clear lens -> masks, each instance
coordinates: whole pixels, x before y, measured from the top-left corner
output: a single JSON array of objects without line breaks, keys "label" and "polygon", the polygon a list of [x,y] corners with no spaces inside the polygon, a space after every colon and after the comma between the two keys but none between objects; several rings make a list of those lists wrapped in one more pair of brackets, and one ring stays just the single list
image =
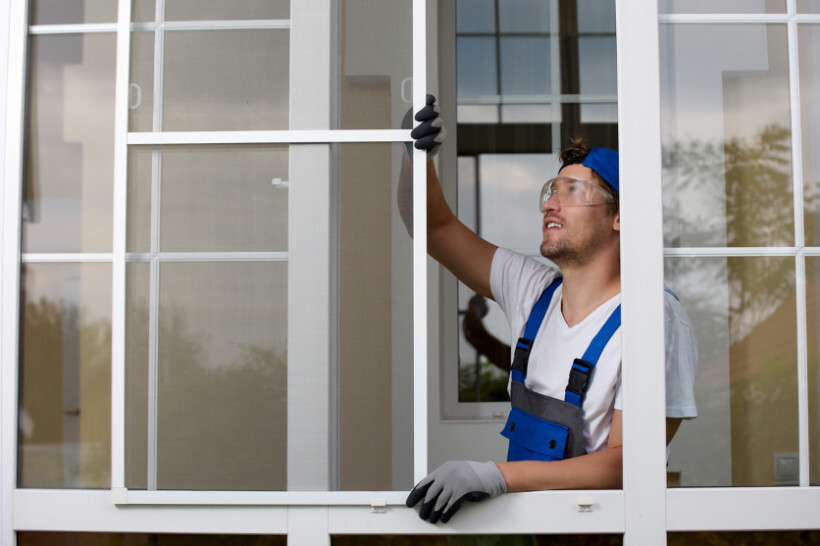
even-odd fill
[{"label": "clear lens", "polygon": [[542,188],[539,202],[541,213],[545,210],[546,202],[551,199],[557,199],[558,204],[563,207],[588,206],[614,203],[614,198],[603,188],[591,181],[569,177],[556,177],[546,182]]}]

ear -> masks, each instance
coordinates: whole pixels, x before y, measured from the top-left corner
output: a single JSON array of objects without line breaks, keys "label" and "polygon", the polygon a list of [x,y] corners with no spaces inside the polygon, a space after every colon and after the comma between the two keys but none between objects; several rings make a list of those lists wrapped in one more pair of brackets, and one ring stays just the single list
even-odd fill
[{"label": "ear", "polygon": [[621,231],[620,230],[620,215],[619,213],[615,215],[613,222],[613,230],[617,232]]}]

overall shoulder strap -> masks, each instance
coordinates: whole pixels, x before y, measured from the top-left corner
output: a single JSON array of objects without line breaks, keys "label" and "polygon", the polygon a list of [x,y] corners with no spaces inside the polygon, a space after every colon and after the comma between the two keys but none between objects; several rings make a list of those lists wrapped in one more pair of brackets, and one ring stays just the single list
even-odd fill
[{"label": "overall shoulder strap", "polygon": [[570,371],[568,384],[565,391],[565,400],[581,408],[584,397],[589,384],[590,375],[605,347],[621,323],[621,308],[619,304],[593,338],[583,357],[574,361]]},{"label": "overall shoulder strap", "polygon": [[[565,391],[565,400],[581,408],[584,396],[589,384],[589,377],[602,352],[616,330],[621,326],[621,306],[618,305],[593,339],[581,359],[575,359],[570,372],[569,382]],[[664,286],[664,290],[680,301],[678,297],[668,286]]]},{"label": "overall shoulder strap", "polygon": [[526,377],[529,355],[533,342],[548,309],[555,291],[562,282],[562,277],[557,277],[544,291],[537,301],[532,310],[528,319],[523,336],[519,338],[515,350],[513,361],[511,368],[512,380],[523,383]]}]

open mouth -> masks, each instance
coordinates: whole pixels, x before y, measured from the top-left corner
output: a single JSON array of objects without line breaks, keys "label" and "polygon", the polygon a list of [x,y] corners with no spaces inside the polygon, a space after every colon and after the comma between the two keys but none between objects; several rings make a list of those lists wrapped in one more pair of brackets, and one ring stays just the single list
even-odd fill
[{"label": "open mouth", "polygon": [[546,225],[546,229],[556,229],[563,228],[563,224],[560,224],[556,222],[548,222]]}]

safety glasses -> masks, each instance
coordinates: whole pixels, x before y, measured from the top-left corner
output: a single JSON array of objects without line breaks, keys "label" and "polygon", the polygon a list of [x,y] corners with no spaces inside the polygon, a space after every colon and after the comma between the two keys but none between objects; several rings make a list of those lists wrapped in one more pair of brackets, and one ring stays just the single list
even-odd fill
[{"label": "safety glasses", "polygon": [[540,212],[544,212],[547,202],[552,199],[556,200],[561,207],[574,207],[610,204],[615,202],[614,197],[603,188],[594,182],[587,180],[564,176],[560,176],[547,181],[542,188],[539,202],[540,206]]}]

